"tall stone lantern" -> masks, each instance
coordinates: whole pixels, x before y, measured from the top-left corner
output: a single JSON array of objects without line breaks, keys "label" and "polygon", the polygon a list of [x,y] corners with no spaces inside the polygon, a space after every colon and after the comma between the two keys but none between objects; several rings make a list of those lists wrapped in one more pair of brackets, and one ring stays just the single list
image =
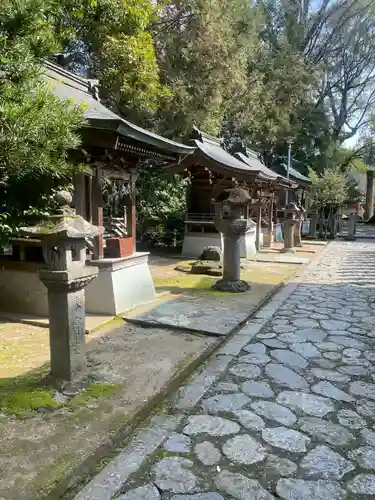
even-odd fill
[{"label": "tall stone lantern", "polygon": [[302,206],[298,207],[299,212],[297,215],[298,224],[296,224],[294,231],[294,246],[297,247],[301,247],[303,246],[302,241],[302,227],[304,219],[305,219],[306,211]]},{"label": "tall stone lantern", "polygon": [[247,217],[248,206],[251,199],[248,192],[242,188],[236,187],[223,191],[215,201],[220,204],[220,216],[215,219],[215,226],[218,231],[223,234],[224,244],[223,269],[223,278],[214,284],[213,288],[220,291],[240,293],[248,291],[250,287],[249,283],[240,279],[240,272],[241,268],[240,261],[240,238],[251,229],[255,229],[256,223]]},{"label": "tall stone lantern", "polygon": [[99,236],[101,229],[92,225],[80,216],[75,215],[75,211],[68,206],[73,201],[69,192],[61,192],[56,195],[56,200],[61,207],[56,215],[51,216],[34,227],[26,227],[21,229],[24,234],[41,240],[46,267],[39,270],[39,277],[48,290],[49,324],[51,367],[51,376],[55,382],[73,382],[83,378],[86,371],[85,340],[85,293],[84,288],[98,275],[98,268],[85,265],[86,257],[86,250],[85,237]]},{"label": "tall stone lantern", "polygon": [[300,211],[295,203],[289,203],[285,211],[284,222],[284,245],[283,252],[295,252],[294,248],[295,238],[295,232],[298,228],[300,224]]}]

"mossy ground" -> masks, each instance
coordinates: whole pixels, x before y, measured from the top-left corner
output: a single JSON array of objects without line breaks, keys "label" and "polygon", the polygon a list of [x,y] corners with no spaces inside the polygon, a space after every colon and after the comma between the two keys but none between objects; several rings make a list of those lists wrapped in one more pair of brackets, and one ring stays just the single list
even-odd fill
[{"label": "mossy ground", "polygon": [[54,400],[54,395],[56,391],[45,382],[45,378],[48,373],[49,368],[47,365],[35,371],[22,376],[6,379],[0,379],[0,411],[6,414],[13,415],[20,418],[25,418],[34,416],[38,409],[45,407],[52,409],[63,407],[74,409],[85,405],[94,399],[107,398],[116,393],[121,387],[115,384],[92,383],[83,391],[65,403],[59,403]]},{"label": "mossy ground", "polygon": [[[234,297],[233,293],[216,291],[211,289],[212,285],[220,278],[216,277],[197,275],[174,270],[176,263],[171,265],[166,258],[166,266],[151,267],[154,283],[157,290],[162,291],[166,290],[176,293],[184,293],[201,294],[220,297],[227,296]],[[241,274],[241,278],[250,282],[253,286],[260,285],[264,285],[275,286],[292,273],[295,269],[295,265],[290,265],[273,263],[269,264],[254,262],[247,262],[247,268],[242,270]],[[186,261],[182,261],[177,264],[184,267],[191,263]]]}]

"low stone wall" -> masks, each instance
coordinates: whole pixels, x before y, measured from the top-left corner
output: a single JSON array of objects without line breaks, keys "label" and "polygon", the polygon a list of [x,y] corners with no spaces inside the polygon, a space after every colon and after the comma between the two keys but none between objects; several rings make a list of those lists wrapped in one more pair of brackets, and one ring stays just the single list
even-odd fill
[{"label": "low stone wall", "polygon": [[48,309],[47,290],[38,277],[39,264],[26,262],[16,262],[5,259],[0,261],[0,310],[36,316],[48,316]]}]

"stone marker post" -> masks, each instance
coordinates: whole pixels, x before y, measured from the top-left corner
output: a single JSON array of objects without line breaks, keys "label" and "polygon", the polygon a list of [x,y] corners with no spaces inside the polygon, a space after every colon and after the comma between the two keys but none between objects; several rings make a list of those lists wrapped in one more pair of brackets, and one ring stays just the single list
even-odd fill
[{"label": "stone marker post", "polygon": [[300,221],[299,219],[300,215],[300,212],[298,208],[294,203],[290,203],[287,207],[285,212],[284,223],[284,245],[283,252],[289,252],[293,253],[295,252],[294,248],[294,244],[295,240],[294,235],[296,229],[299,225]]},{"label": "stone marker post", "polygon": [[310,238],[315,239],[317,239],[317,228],[319,217],[318,211],[314,210],[311,212],[310,221]]},{"label": "stone marker post", "polygon": [[356,230],[357,214],[353,213],[349,215],[348,222],[348,231],[347,240],[351,240],[352,241],[356,239],[355,236]]},{"label": "stone marker post", "polygon": [[219,196],[216,201],[222,203],[221,217],[215,218],[215,226],[218,231],[223,234],[224,244],[223,271],[223,278],[214,284],[213,288],[217,290],[237,293],[244,292],[250,289],[250,285],[239,277],[241,268],[240,259],[240,238],[251,228],[255,228],[255,223],[243,216],[250,201],[250,197],[247,191],[238,187],[224,190]]},{"label": "stone marker post", "polygon": [[294,246],[297,247],[302,247],[302,225],[305,217],[305,213],[306,213],[305,209],[301,207],[298,207],[297,222],[297,223],[294,230]]},{"label": "stone marker post", "polygon": [[73,198],[66,192],[61,192],[55,197],[62,207],[57,215],[51,217],[34,227],[22,228],[22,232],[27,235],[41,240],[46,267],[39,270],[39,277],[48,290],[49,324],[51,367],[51,375],[55,382],[73,382],[83,378],[86,371],[85,340],[85,294],[84,289],[98,274],[98,268],[85,265],[86,257],[85,237],[97,236],[100,232],[99,228],[90,224],[80,216],[75,215],[75,211],[68,207]]}]

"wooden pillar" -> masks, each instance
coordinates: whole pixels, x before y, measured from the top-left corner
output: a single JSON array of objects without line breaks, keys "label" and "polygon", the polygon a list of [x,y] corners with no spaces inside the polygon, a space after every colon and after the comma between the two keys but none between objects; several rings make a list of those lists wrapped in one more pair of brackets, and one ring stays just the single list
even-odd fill
[{"label": "wooden pillar", "polygon": [[76,214],[86,218],[86,200],[85,177],[85,173],[78,173],[74,175],[73,184],[74,182],[74,206]]},{"label": "wooden pillar", "polygon": [[256,231],[256,249],[257,251],[260,250],[260,244],[261,224],[261,213],[262,215],[261,206],[261,196],[259,196],[258,208],[257,212]]},{"label": "wooden pillar", "polygon": [[268,233],[271,237],[272,239],[273,231],[273,221],[274,203],[274,194],[272,194],[270,199],[269,206],[269,212],[268,229]]},{"label": "wooden pillar", "polygon": [[129,186],[130,188],[130,192],[127,198],[126,207],[126,212],[127,216],[126,219],[127,233],[128,237],[131,237],[132,241],[132,248],[133,254],[136,250],[136,174],[132,173],[130,182]]},{"label": "wooden pillar", "polygon": [[[99,227],[103,228],[103,201],[102,194],[101,177],[101,173],[99,167],[97,167],[95,175],[92,181],[92,218],[93,224]],[[94,238],[94,259],[102,259],[104,256],[104,237],[103,232]]]},{"label": "wooden pillar", "polygon": [[374,210],[373,211],[374,198],[374,170],[368,170],[366,173],[366,195],[365,210],[364,217],[367,221],[369,219],[373,216]]}]

